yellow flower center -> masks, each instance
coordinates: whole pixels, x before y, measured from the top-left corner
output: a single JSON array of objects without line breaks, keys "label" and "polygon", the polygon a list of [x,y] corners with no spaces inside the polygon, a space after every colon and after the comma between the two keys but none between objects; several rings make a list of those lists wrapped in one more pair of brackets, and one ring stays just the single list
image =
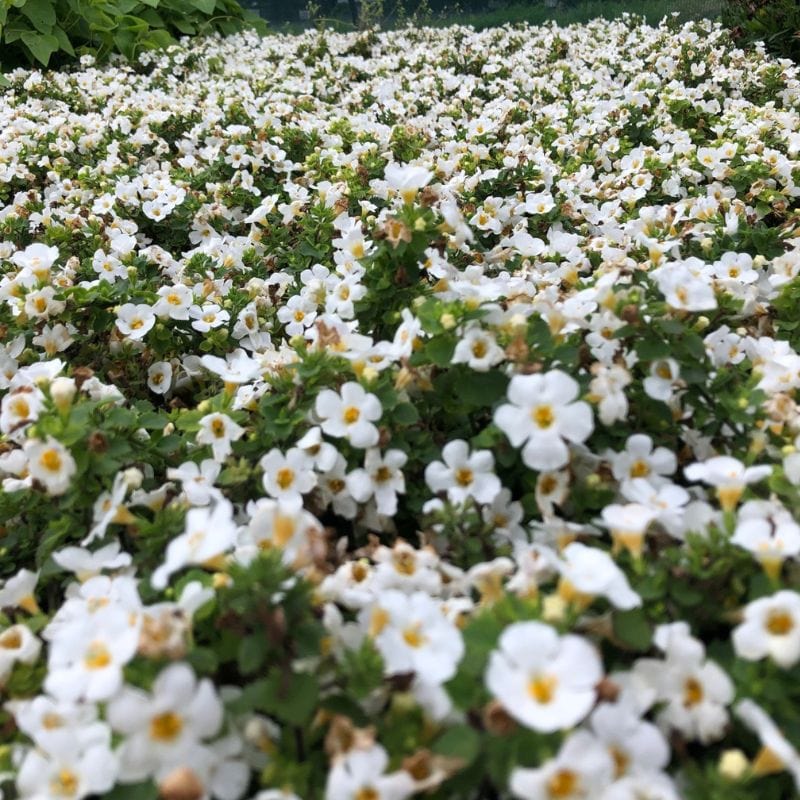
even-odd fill
[{"label": "yellow flower center", "polygon": [[166,712],[152,718],[150,725],[150,737],[155,740],[162,742],[171,742],[179,736],[183,727],[183,721],[181,717],[173,712]]},{"label": "yellow flower center", "polygon": [[416,571],[416,567],[414,554],[406,551],[403,551],[393,556],[394,565],[397,572],[409,576],[413,575]]},{"label": "yellow flower center", "polygon": [[703,687],[697,679],[689,677],[684,684],[683,701],[685,707],[690,708],[695,706],[702,702],[704,695]]},{"label": "yellow flower center", "polygon": [[50,786],[51,794],[58,797],[72,797],[77,794],[79,786],[79,779],[77,775],[69,769],[63,768],[57,774],[50,782]]},{"label": "yellow flower center", "polygon": [[344,410],[343,414],[343,418],[346,424],[352,424],[359,420],[360,415],[360,411],[357,407],[353,406],[349,406]]},{"label": "yellow flower center", "polygon": [[30,415],[30,407],[27,401],[24,397],[19,397],[12,402],[12,410],[15,415],[22,419],[27,419]]},{"label": "yellow flower center", "polygon": [[287,490],[292,484],[295,478],[295,473],[290,467],[282,467],[277,472],[276,477],[276,481],[279,487],[283,490]]},{"label": "yellow flower center", "polygon": [[630,466],[630,478],[640,478],[647,477],[651,471],[649,464],[644,459],[638,459]]},{"label": "yellow flower center", "polygon": [[474,475],[473,471],[465,467],[463,467],[456,470],[455,479],[457,484],[462,487],[466,487],[472,484],[474,479]]},{"label": "yellow flower center", "polygon": [[59,715],[53,712],[49,712],[42,717],[42,725],[47,730],[51,730],[62,727],[64,724],[63,718]]},{"label": "yellow flower center", "polygon": [[284,547],[290,541],[294,534],[295,530],[295,524],[293,518],[279,514],[274,520],[273,529],[273,540],[277,546]]},{"label": "yellow flower center", "polygon": [[474,357],[479,359],[484,357],[486,355],[488,348],[486,344],[483,340],[477,339],[473,344],[471,348],[472,353]]},{"label": "yellow flower center", "polygon": [[355,795],[354,800],[380,800],[380,794],[374,787],[370,786],[360,788]]},{"label": "yellow flower center", "polygon": [[623,751],[616,747],[610,747],[610,753],[614,762],[615,770],[615,778],[621,778],[627,771],[629,766],[630,760],[629,756]]},{"label": "yellow flower center", "polygon": [[144,326],[144,321],[139,318],[135,318],[130,324],[130,328],[133,330],[137,330]]},{"label": "yellow flower center", "polygon": [[92,642],[86,652],[84,659],[84,663],[87,669],[93,670],[102,669],[108,666],[112,661],[110,652],[102,642]]},{"label": "yellow flower center", "polygon": [[373,638],[379,635],[389,622],[390,618],[388,612],[381,608],[376,608],[371,612],[368,635]]},{"label": "yellow flower center", "polygon": [[412,648],[419,648],[427,641],[427,637],[422,634],[420,629],[420,625],[418,623],[404,629],[402,635],[405,642]]},{"label": "yellow flower center", "polygon": [[43,468],[51,472],[58,472],[62,466],[62,460],[58,450],[51,448],[44,451],[40,457],[39,462]]},{"label": "yellow flower center", "polygon": [[220,438],[224,437],[225,431],[225,425],[223,420],[219,418],[216,418],[212,420],[210,427],[211,427],[211,431],[215,437]]},{"label": "yellow flower center", "polygon": [[382,483],[387,481],[391,479],[392,474],[390,469],[385,466],[380,466],[373,476],[374,481],[378,483]]},{"label": "yellow flower center", "polygon": [[550,675],[542,675],[534,678],[528,683],[528,691],[530,695],[537,703],[545,705],[550,703],[554,696],[558,683],[557,677]]},{"label": "yellow flower center", "polygon": [[552,426],[555,420],[555,414],[551,405],[547,404],[548,405],[541,405],[534,408],[531,414],[532,419],[539,428],[546,429]]},{"label": "yellow flower center", "polygon": [[0,638],[0,647],[11,650],[19,649],[22,643],[22,638],[18,630],[14,629],[5,632]]},{"label": "yellow flower center", "polygon": [[568,798],[577,793],[579,785],[579,777],[574,771],[567,769],[560,769],[547,781],[547,787],[548,797],[558,800],[564,798]]},{"label": "yellow flower center", "polygon": [[788,613],[784,611],[777,610],[770,612],[767,618],[765,626],[769,633],[776,636],[782,636],[788,634],[794,627],[794,620]]}]

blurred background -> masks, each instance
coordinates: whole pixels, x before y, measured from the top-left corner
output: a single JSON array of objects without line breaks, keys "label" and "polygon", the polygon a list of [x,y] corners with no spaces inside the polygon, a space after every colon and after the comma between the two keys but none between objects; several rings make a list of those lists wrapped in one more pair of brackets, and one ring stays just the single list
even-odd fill
[{"label": "blurred background", "polygon": [[378,0],[315,0],[299,4],[294,0],[239,0],[244,7],[257,13],[269,22],[272,30],[294,32],[319,24],[351,31],[363,16],[365,3],[371,17],[384,27],[408,22],[428,25],[469,24],[479,28],[518,22],[537,24],[553,19],[560,24],[584,22],[597,17],[613,18],[626,11],[644,16],[653,25],[667,15],[676,12],[681,20],[720,16],[724,0],[619,0],[491,0]]}]

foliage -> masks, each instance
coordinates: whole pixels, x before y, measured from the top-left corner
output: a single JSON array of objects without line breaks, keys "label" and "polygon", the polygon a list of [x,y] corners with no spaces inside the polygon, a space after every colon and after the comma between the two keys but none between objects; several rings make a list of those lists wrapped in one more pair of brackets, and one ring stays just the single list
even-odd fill
[{"label": "foliage", "polygon": [[768,52],[776,56],[800,61],[800,5],[793,0],[725,0],[722,15],[723,24],[729,27],[734,41],[743,45],[750,46],[758,42],[763,42]]},{"label": "foliage", "polygon": [[56,65],[84,55],[90,55],[101,61],[116,51],[133,60],[144,51],[162,48],[175,43],[178,36],[235,32],[247,25],[263,26],[256,15],[243,11],[235,0],[3,0],[0,4],[0,68],[7,70],[22,64]]}]

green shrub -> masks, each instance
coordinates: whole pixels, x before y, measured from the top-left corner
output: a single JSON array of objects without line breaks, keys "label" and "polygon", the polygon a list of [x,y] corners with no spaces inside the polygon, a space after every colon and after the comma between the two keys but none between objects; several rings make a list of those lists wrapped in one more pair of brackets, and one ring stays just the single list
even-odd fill
[{"label": "green shrub", "polygon": [[247,25],[265,25],[258,16],[242,9],[236,0],[0,0],[0,69],[30,64],[53,65],[88,53],[101,60],[116,51],[132,59],[143,50],[160,48],[173,43],[178,36],[220,32],[225,34],[234,32]]},{"label": "green shrub", "polygon": [[800,4],[795,0],[727,0],[723,9],[722,22],[730,28],[734,39],[742,45],[749,45],[758,41],[763,41],[768,51],[777,56],[800,61]]}]

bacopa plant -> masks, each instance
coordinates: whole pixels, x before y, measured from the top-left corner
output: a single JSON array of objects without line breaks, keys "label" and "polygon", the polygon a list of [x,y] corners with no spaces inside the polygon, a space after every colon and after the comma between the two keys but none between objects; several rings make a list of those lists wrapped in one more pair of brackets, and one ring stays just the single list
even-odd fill
[{"label": "bacopa plant", "polygon": [[800,74],[789,62],[734,48],[724,28],[711,22],[653,27],[629,17],[564,28],[449,29],[262,37],[253,32],[193,39],[137,58],[51,71],[15,69],[0,100],[0,785],[7,797],[130,800],[367,800],[519,798],[523,800],[785,800],[800,793],[800,343],[797,311],[800,300]]}]

